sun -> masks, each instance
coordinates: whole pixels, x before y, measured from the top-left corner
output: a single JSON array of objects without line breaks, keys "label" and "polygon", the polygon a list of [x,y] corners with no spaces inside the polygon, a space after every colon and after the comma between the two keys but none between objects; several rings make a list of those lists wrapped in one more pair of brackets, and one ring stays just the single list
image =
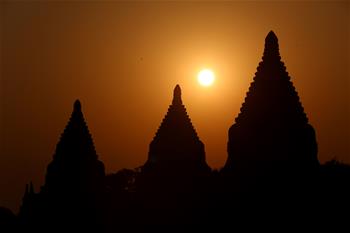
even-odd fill
[{"label": "sun", "polygon": [[213,85],[213,84],[215,80],[215,75],[213,71],[209,69],[202,69],[198,74],[197,79],[200,85],[207,87]]}]

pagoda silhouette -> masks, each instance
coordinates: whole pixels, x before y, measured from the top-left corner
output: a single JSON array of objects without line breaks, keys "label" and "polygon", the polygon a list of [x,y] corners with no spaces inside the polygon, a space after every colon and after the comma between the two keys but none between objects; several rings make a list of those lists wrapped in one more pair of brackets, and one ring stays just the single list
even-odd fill
[{"label": "pagoda silhouette", "polygon": [[85,122],[81,107],[81,103],[78,99],[74,104],[74,108],[68,123],[56,147],[52,162],[48,165],[45,182],[38,194],[34,193],[32,184],[27,185],[20,213],[25,223],[30,215],[32,223],[36,221],[33,216],[41,221],[45,220],[49,223],[55,225],[59,224],[63,227],[69,225],[74,225],[80,228],[90,224],[96,223],[98,211],[101,204],[99,200],[103,193],[105,176],[104,165],[98,158],[96,153],[91,135]]},{"label": "pagoda silhouette", "polygon": [[234,172],[240,174],[257,175],[263,173],[287,172],[291,169],[298,171],[311,169],[319,164],[317,157],[317,146],[315,132],[313,128],[309,123],[297,93],[284,64],[281,60],[279,50],[278,39],[274,32],[270,31],[265,40],[265,46],[263,56],[255,74],[254,80],[251,84],[240,112],[236,118],[234,123],[230,128],[228,134],[228,157],[223,170],[227,172]]},{"label": "pagoda silhouette", "polygon": [[142,167],[136,183],[137,187],[137,195],[142,204],[141,212],[143,216],[141,222],[146,225],[153,223],[163,225],[189,224],[195,219],[200,220],[198,215],[195,211],[206,201],[203,201],[204,196],[201,192],[206,183],[207,178],[210,174],[211,169],[206,162],[204,145],[199,138],[191,122],[181,98],[181,89],[179,85],[175,86],[172,103],[169,108],[149,147],[148,159]]},{"label": "pagoda silhouette", "polygon": [[44,192],[58,194],[58,196],[74,193],[85,193],[85,195],[92,195],[103,186],[103,180],[105,175],[103,162],[99,161],[97,156],[92,138],[84,118],[81,107],[81,103],[78,99],[74,104],[74,108],[69,121],[56,147],[56,151],[53,157],[53,161],[47,166],[46,180],[43,189]]},{"label": "pagoda silhouette", "polygon": [[174,92],[172,103],[169,107],[168,110],[149,147],[148,159],[142,168],[144,172],[153,172],[165,174],[168,173],[175,173],[177,174],[191,172],[204,172],[211,171],[205,160],[205,154],[204,145],[200,140],[182,102],[181,95],[181,89],[179,85],[176,85]]},{"label": "pagoda silhouette", "polygon": [[[296,220],[285,216],[296,213],[310,215],[310,213],[336,213],[327,210],[327,205],[319,204],[325,202],[333,207],[335,202],[343,208],[344,202],[349,195],[350,166],[333,161],[320,165],[317,156],[317,145],[315,131],[309,122],[294,86],[279,53],[278,39],[271,30],[266,37],[263,56],[240,111],[228,133],[228,158],[222,170],[212,170],[207,164],[205,156],[205,148],[194,127],[182,101],[180,85],[176,85],[171,103],[149,146],[148,157],[143,165],[135,169],[123,169],[115,173],[105,174],[104,164],[98,158],[92,137],[84,118],[80,101],[75,101],[73,111],[56,147],[52,160],[47,167],[45,182],[39,192],[35,192],[32,182],[26,185],[21,207],[17,219],[5,209],[0,209],[0,213],[10,221],[16,221],[22,231],[37,232],[61,232],[65,231],[80,232],[113,232],[117,231],[144,232],[171,227],[195,226],[199,229],[207,229],[211,226],[226,226],[235,230],[232,221],[239,224],[242,218],[253,222],[267,216],[269,220],[279,218]],[[273,217],[268,216],[270,211]]]}]

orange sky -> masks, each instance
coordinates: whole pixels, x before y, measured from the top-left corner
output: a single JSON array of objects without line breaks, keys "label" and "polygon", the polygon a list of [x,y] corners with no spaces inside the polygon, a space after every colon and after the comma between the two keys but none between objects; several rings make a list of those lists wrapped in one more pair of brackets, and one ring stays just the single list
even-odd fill
[{"label": "orange sky", "polygon": [[[319,146],[319,159],[323,162],[334,157],[350,164],[350,81],[350,4],[345,2],[303,3],[252,3],[94,3],[2,3],[0,4],[1,24],[1,80],[0,181],[0,205],[17,210],[26,182],[33,180],[37,190],[43,182],[46,168],[52,157],[57,141],[69,118],[74,100],[78,98],[82,101],[84,114],[95,142],[96,149],[108,172],[116,171],[121,168],[133,168],[142,165],[146,160],[149,145],[171,101],[173,89],[177,83],[181,85],[185,105],[199,136],[205,145],[208,164],[214,168],[222,167],[226,159],[227,130],[234,122],[262,55],[265,37],[270,30],[274,30],[279,39],[281,55],[300,97],[311,124],[315,127]],[[196,74],[203,67],[210,67],[215,71],[217,78],[215,85],[207,89],[197,85]]]}]

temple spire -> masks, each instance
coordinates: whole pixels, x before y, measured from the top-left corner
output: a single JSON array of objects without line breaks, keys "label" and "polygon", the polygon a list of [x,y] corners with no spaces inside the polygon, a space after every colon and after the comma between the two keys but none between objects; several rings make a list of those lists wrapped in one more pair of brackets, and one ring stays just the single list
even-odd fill
[{"label": "temple spire", "polygon": [[257,168],[262,169],[267,168],[261,164],[280,165],[283,163],[287,164],[308,165],[312,166],[318,164],[317,155],[317,144],[314,129],[309,123],[298,95],[279,53],[278,39],[274,32],[270,31],[266,37],[263,57],[257,68],[257,71],[248,91],[239,113],[229,131],[228,152],[229,155],[224,169],[229,170],[240,169],[245,172],[249,173],[248,169]]},{"label": "temple spire", "polygon": [[144,167],[146,170],[155,168],[157,169],[166,170],[173,169],[177,171],[181,170],[181,167],[191,167],[194,169],[209,170],[205,160],[204,144],[201,142],[182,102],[181,95],[181,89],[179,85],[174,88],[172,104],[169,107],[167,112],[150,145],[149,157]]},{"label": "temple spire", "polygon": [[179,85],[175,85],[177,86],[174,89],[174,91],[172,103],[174,105],[182,105],[181,93],[181,89]]},{"label": "temple spire", "polygon": [[81,112],[81,103],[79,99],[77,99],[74,103],[74,112]]},{"label": "temple spire", "polygon": [[[52,160],[47,169],[45,187],[51,190],[50,192],[60,192],[66,190],[68,191],[77,188],[73,183],[80,179],[86,187],[93,189],[99,185],[100,180],[104,175],[104,166],[102,162],[98,160],[98,157],[94,145],[93,140],[86,123],[82,111],[82,106],[80,100],[75,100],[73,107],[73,111],[56,147],[56,150]],[[87,182],[90,178],[95,180]]]},{"label": "temple spire", "polygon": [[264,61],[273,58],[271,59],[276,58],[279,60],[280,60],[279,48],[278,39],[275,33],[271,30],[268,34],[265,39],[265,45],[263,59]]},{"label": "temple spire", "polygon": [[[82,106],[80,100],[75,100],[73,107],[73,111],[64,131],[61,136],[59,143],[57,144],[55,156],[62,157],[59,159],[68,159],[70,160],[75,158],[78,159],[81,155],[95,159],[97,158],[92,138],[84,118],[82,111]],[[74,154],[73,157],[69,154]]]}]

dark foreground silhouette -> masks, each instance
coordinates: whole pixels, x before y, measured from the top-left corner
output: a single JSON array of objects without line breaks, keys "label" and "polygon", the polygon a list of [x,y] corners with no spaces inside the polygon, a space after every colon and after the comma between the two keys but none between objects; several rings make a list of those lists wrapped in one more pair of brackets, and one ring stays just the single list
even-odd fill
[{"label": "dark foreground silhouette", "polygon": [[166,232],[172,229],[190,229],[182,227],[194,227],[198,230],[214,226],[217,232],[221,229],[233,230],[240,226],[248,227],[262,222],[272,225],[283,223],[287,226],[316,222],[324,218],[329,220],[342,210],[347,210],[343,216],[347,216],[350,193],[350,166],[338,162],[334,160],[320,166],[317,157],[317,147],[315,131],[309,123],[298,96],[279,54],[278,39],[272,31],[266,37],[264,54],[241,110],[233,126],[229,129],[228,148],[228,158],[222,170],[211,170],[205,160],[204,144],[200,140],[182,102],[180,86],[175,87],[173,100],[155,136],[150,144],[148,158],[144,165],[136,169],[123,169],[113,174],[105,175],[103,163],[99,160],[90,134],[82,113],[81,104],[77,99],[70,119],[57,145],[53,159],[47,168],[45,183],[37,193],[32,184],[27,185],[19,213],[17,217],[6,209],[0,209],[0,223],[11,225],[13,230],[35,232],[75,232],[126,232],[161,230]]}]

